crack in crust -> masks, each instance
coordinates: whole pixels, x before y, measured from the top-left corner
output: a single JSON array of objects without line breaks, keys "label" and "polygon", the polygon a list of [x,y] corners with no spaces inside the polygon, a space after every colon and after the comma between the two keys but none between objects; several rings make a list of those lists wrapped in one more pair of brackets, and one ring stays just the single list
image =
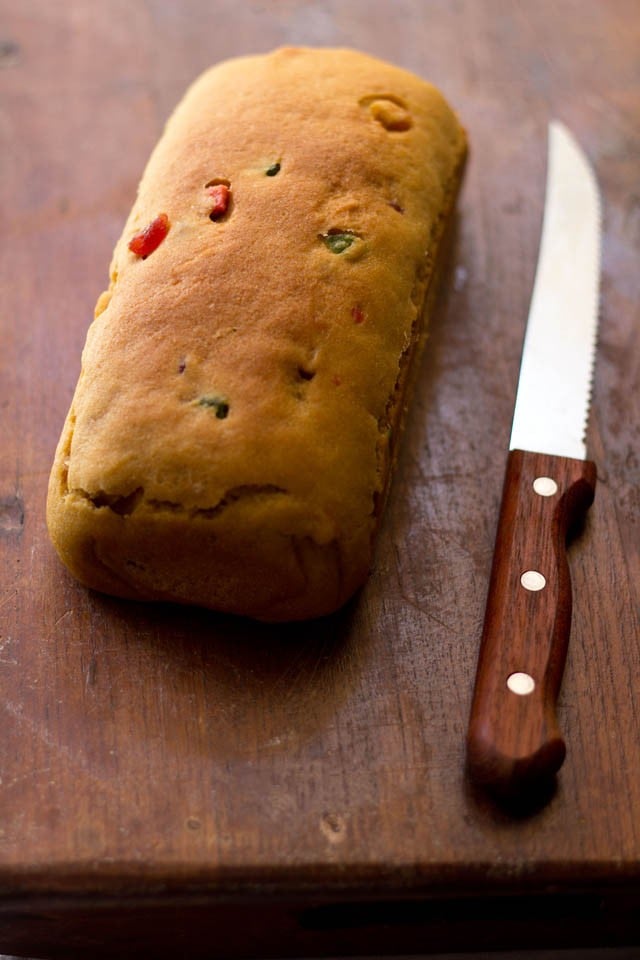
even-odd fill
[{"label": "crack in crust", "polygon": [[[387,399],[383,414],[377,418],[379,436],[376,446],[377,475],[382,481],[380,487],[373,491],[372,502],[372,516],[378,521],[384,509],[392,478],[398,450],[398,441],[403,432],[409,398],[413,388],[413,378],[420,364],[422,350],[427,336],[425,317],[429,300],[437,293],[439,275],[448,254],[447,238],[452,228],[450,215],[454,209],[466,159],[463,155],[454,174],[445,187],[445,204],[434,220],[431,227],[429,247],[421,261],[417,266],[410,297],[415,313],[406,344],[399,358],[398,372],[394,386]],[[375,537],[375,529],[372,535],[372,543]]]},{"label": "crack in crust", "polygon": [[91,493],[80,488],[73,489],[68,493],[91,503],[96,509],[107,508],[121,517],[129,516],[141,507],[153,512],[168,512],[185,515],[191,518],[200,517],[212,519],[222,513],[225,509],[241,500],[252,499],[265,496],[286,495],[290,491],[273,484],[247,484],[230,488],[216,504],[210,507],[201,507],[189,508],[178,502],[145,497],[144,487],[139,487],[127,494],[111,494],[101,490]]}]

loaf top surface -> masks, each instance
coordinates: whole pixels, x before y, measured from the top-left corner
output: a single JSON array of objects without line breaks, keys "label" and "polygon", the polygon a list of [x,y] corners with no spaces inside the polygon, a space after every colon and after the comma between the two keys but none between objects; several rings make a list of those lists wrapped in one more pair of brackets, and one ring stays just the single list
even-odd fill
[{"label": "loaf top surface", "polygon": [[[431,268],[431,254],[456,187],[466,141],[458,120],[437,89],[410,73],[349,50],[284,48],[268,55],[239,58],[214,66],[195,82],[172,115],[143,175],[136,200],[113,257],[109,290],[100,296],[83,355],[82,371],[69,417],[64,451],[64,490],[105,504],[136,496],[146,504],[188,513],[211,511],[243,490],[284,493],[305,504],[306,536],[325,544],[349,529],[356,538],[371,527],[374,497],[382,487],[390,417],[403,354],[410,348]],[[145,259],[128,249],[132,237],[163,213],[168,218],[169,234]],[[219,219],[211,220],[211,183],[228,188],[228,207]]]}]

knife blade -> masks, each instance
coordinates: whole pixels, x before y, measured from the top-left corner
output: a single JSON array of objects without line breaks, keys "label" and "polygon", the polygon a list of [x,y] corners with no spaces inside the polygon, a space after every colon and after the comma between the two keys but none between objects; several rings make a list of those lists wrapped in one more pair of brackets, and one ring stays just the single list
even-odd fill
[{"label": "knife blade", "polygon": [[566,749],[557,718],[557,702],[566,658],[571,622],[572,594],[566,547],[568,533],[582,521],[595,496],[596,466],[587,457],[585,437],[590,401],[598,318],[600,258],[600,200],[597,182],[588,160],[566,126],[554,121],[549,126],[547,181],[540,249],[524,343],[467,738],[467,767],[473,780],[508,796],[551,781],[563,763]]}]

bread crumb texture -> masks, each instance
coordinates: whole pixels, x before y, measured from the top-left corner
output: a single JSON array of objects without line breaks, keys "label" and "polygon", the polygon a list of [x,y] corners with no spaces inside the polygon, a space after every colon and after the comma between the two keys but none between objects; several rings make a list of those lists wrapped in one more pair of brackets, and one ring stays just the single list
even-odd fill
[{"label": "bread crumb texture", "polygon": [[49,485],[48,524],[53,543],[74,575],[87,586],[120,596],[194,604],[266,620],[300,619],[326,614],[340,607],[366,579],[393,458],[390,438],[398,433],[407,371],[423,332],[423,305],[443,227],[453,207],[466,149],[464,131],[440,93],[415,75],[348,49],[288,49],[223,62],[200,76],[172,115],[143,175],[136,200],[112,259],[110,288],[100,295],[82,356],[82,371],[58,447]]}]

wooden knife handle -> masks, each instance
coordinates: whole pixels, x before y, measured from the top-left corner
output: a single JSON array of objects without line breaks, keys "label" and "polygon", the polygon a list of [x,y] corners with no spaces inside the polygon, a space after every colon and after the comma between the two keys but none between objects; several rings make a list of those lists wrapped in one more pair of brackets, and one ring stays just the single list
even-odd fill
[{"label": "wooden knife handle", "polygon": [[525,788],[547,782],[561,766],[566,748],[557,723],[556,706],[566,657],[571,621],[571,587],[566,551],[567,535],[583,518],[595,495],[596,469],[593,462],[513,450],[508,458],[467,741],[468,771],[474,780],[509,795],[519,794]]}]

